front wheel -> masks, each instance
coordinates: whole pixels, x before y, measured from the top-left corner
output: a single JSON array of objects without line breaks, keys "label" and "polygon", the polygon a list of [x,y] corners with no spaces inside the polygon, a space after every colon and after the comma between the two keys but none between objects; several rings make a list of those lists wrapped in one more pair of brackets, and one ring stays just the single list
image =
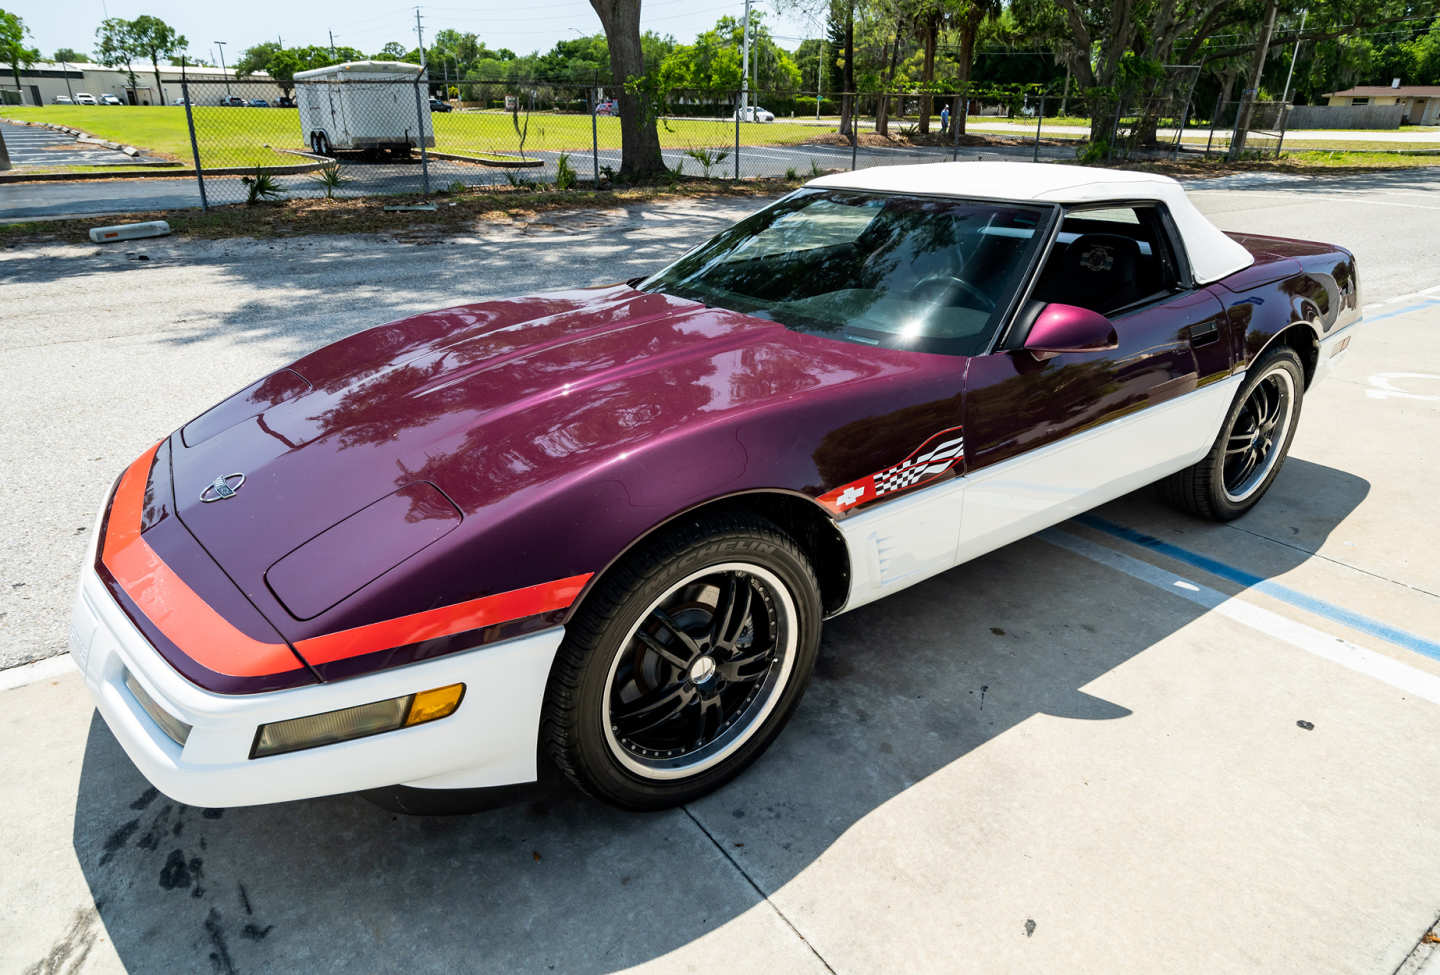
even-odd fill
[{"label": "front wheel", "polygon": [[1216,441],[1205,458],[1162,482],[1166,500],[1197,516],[1224,522],[1238,517],[1252,508],[1271,486],[1285,459],[1298,424],[1304,391],[1304,369],[1295,350],[1283,346],[1265,353],[1251,368],[1226,417]]},{"label": "front wheel", "polygon": [[756,516],[738,515],[687,524],[640,548],[606,576],[568,626],[547,689],[542,729],[543,743],[552,760],[582,789],[611,803],[630,809],[660,809],[693,800],[736,776],[774,740],[799,701],[816,657],[822,614],[818,584],[803,551],[775,525]]}]

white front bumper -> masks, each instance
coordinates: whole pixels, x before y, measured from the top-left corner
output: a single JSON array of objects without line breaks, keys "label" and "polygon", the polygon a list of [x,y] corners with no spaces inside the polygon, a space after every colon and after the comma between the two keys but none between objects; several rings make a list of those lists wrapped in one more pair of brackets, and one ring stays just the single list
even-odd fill
[{"label": "white front bumper", "polygon": [[[462,788],[505,785],[535,780],[540,709],[553,656],[563,636],[563,627],[348,680],[251,695],[224,695],[203,690],[182,677],[160,655],[108,594],[90,562],[83,569],[70,629],[71,651],[106,723],[140,771],[163,793],[186,804],[215,807],[259,804],[320,796],[397,784],[436,788]],[[381,700],[458,682],[467,685],[463,703],[453,715],[432,723],[327,746],[259,759],[248,758],[258,725]],[[193,728],[183,748],[164,733],[124,684],[127,670],[161,708]]]}]

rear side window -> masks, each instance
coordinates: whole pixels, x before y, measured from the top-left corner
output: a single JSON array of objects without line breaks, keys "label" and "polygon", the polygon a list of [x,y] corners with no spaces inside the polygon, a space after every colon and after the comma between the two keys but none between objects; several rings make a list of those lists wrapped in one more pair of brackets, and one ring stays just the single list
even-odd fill
[{"label": "rear side window", "polygon": [[1033,296],[1037,300],[1082,306],[1110,316],[1117,316],[1175,293],[1182,288],[1182,276],[1161,204],[1139,204],[1067,211]]}]

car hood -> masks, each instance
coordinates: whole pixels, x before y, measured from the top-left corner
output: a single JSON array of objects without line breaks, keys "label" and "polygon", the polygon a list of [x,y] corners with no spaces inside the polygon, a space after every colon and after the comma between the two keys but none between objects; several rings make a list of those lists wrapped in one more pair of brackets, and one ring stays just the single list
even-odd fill
[{"label": "car hood", "polygon": [[[737,419],[817,392],[903,373],[909,360],[893,352],[793,332],[775,323],[667,296],[616,286],[486,302],[433,312],[359,333],[299,360],[233,396],[182,428],[172,440],[172,468],[177,512],[191,532],[257,605],[274,595],[296,621],[312,618],[400,562],[443,539],[495,522],[575,478],[604,478],[605,467],[671,438],[711,436],[690,470],[657,470],[646,488],[657,496],[631,502],[663,505],[666,489],[703,480],[718,495],[745,470],[745,450],[732,430]],[[316,573],[336,577],[318,591],[301,591]],[[216,477],[236,489],[222,498]],[[323,534],[343,521],[343,532]]]}]

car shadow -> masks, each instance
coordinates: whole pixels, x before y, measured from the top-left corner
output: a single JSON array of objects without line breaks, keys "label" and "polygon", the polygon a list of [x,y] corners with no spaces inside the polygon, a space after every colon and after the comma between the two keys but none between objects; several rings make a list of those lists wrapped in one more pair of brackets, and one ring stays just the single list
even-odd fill
[{"label": "car shadow", "polygon": [[[1123,721],[1130,708],[1083,691],[1090,683],[1193,621],[1203,610],[1056,546],[1032,537],[828,623],[813,683],[785,733],[762,759],[731,785],[683,810],[647,815],[621,813],[566,789],[466,816],[414,817],[394,814],[354,796],[223,810],[189,808],[160,795],[138,774],[98,716],[92,719],[76,800],[73,847],[110,940],[128,971],[383,970],[387,969],[600,972],[653,960],[743,915],[812,864],[847,830],[904,791],[1037,714],[1079,721]],[[1300,565],[1369,493],[1366,480],[1293,457],[1284,468],[1272,497],[1247,519],[1304,523],[1294,542],[1266,547],[1264,572],[1270,576]],[[1170,514],[1172,534],[1209,533],[1255,545],[1255,535]],[[1110,521],[1155,517],[1152,497],[1142,491],[1106,507]],[[1006,782],[978,782],[974,793],[1003,819]],[[1238,587],[1206,580],[1227,593]]]}]

